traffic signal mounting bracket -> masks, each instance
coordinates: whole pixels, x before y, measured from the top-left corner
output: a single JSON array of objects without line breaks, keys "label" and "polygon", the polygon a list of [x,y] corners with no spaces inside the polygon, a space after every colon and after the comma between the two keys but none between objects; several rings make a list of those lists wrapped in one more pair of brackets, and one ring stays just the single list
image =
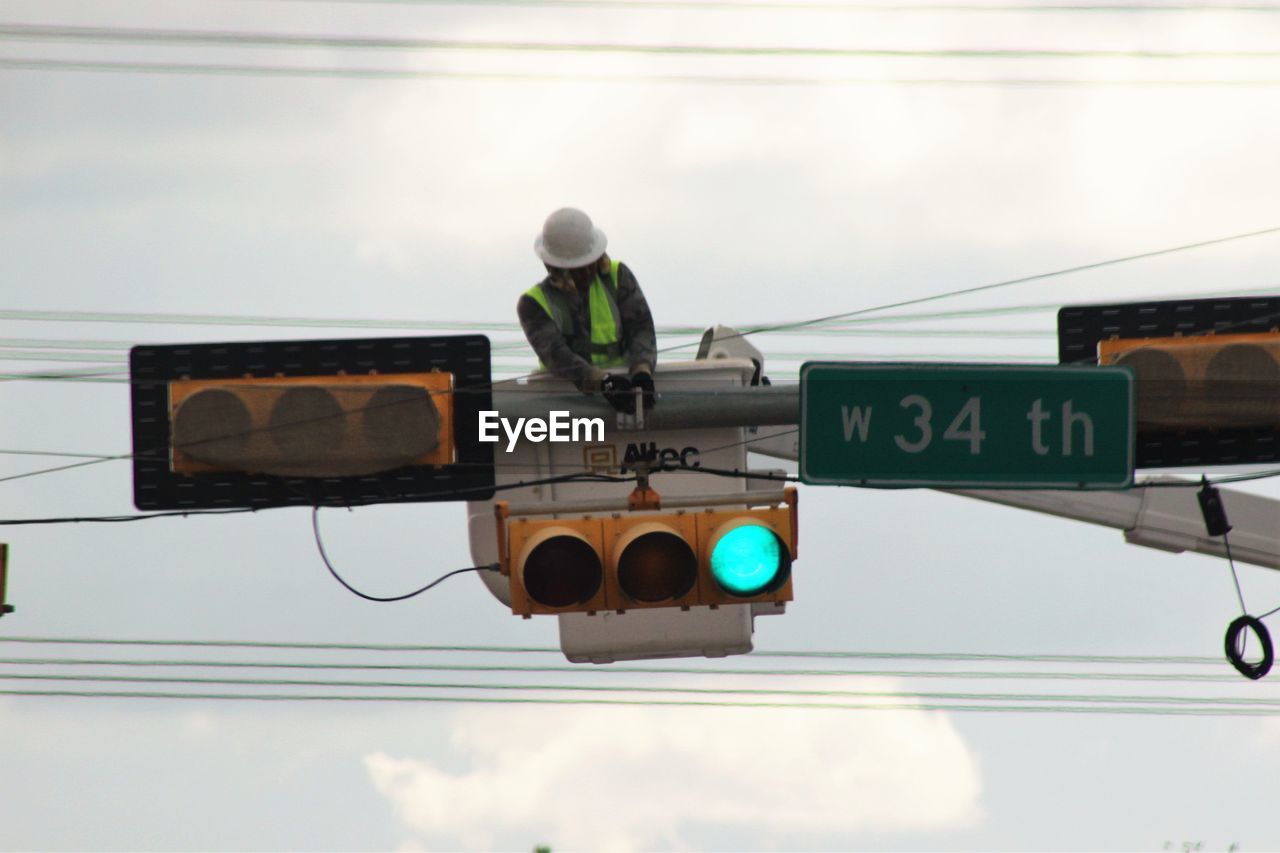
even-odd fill
[{"label": "traffic signal mounting bracket", "polygon": [[632,511],[649,510],[659,510],[661,506],[661,495],[650,486],[648,466],[647,462],[638,464],[636,485],[628,499],[628,509]]}]

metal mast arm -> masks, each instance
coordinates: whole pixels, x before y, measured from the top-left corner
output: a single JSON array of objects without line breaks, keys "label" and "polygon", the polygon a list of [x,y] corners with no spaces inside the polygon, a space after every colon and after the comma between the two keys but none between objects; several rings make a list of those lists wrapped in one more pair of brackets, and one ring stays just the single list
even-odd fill
[{"label": "metal mast arm", "polygon": [[[1138,487],[1124,491],[1019,490],[940,490],[953,494],[1122,530],[1127,542],[1176,553],[1187,551],[1218,557],[1227,556],[1222,537],[1208,537],[1195,495],[1195,481],[1163,477],[1160,482],[1171,484],[1186,483],[1186,488],[1163,486]],[[684,429],[717,426],[754,426],[763,428],[749,446],[751,451],[779,459],[798,461],[798,437],[793,428],[799,421],[799,386],[785,385],[666,395],[657,408],[647,414],[642,428],[620,424],[622,430]],[[1220,490],[1233,528],[1230,534],[1232,556],[1239,561],[1280,570],[1280,500],[1230,489]],[[494,402],[506,417],[545,417],[550,410],[569,410],[572,416],[613,417],[613,411],[601,400],[574,395],[495,389]]]}]

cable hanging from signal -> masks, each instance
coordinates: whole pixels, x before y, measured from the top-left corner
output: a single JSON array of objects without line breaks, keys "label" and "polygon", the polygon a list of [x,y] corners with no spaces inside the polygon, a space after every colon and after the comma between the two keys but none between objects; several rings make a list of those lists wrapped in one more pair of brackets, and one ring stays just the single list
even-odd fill
[{"label": "cable hanging from signal", "polygon": [[370,595],[355,588],[341,577],[333,565],[325,549],[319,525],[319,506],[313,506],[312,511],[312,526],[317,549],[322,560],[331,575],[347,590],[362,599],[380,603],[398,602],[410,599],[430,590],[449,578],[461,574],[471,572],[498,571],[500,567],[497,563],[469,567],[450,571],[422,587],[409,593],[386,597]]}]

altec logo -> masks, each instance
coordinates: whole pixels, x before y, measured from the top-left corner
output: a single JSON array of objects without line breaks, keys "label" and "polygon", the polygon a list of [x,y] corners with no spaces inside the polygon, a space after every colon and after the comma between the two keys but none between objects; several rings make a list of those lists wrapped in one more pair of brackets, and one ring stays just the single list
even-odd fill
[{"label": "altec logo", "polygon": [[672,447],[658,448],[656,442],[642,443],[629,443],[625,451],[620,472],[625,473],[639,462],[648,463],[650,470],[671,470],[679,468],[698,468],[701,463],[696,458],[700,452],[696,447],[690,446],[679,449]]},{"label": "altec logo", "polygon": [[583,449],[583,464],[589,470],[599,473],[626,473],[642,462],[646,464],[650,472],[700,467],[699,449],[692,446],[681,448],[670,447],[659,448],[655,442],[627,443],[621,464],[618,459],[618,447],[611,444],[588,446]]}]

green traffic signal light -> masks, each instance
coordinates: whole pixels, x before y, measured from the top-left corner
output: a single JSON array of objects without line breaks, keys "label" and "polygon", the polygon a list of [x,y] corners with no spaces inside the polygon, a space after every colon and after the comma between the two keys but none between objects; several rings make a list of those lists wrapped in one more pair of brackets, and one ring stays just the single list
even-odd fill
[{"label": "green traffic signal light", "polygon": [[710,562],[712,576],[718,585],[731,595],[746,598],[775,590],[785,582],[789,574],[790,555],[786,546],[771,529],[763,525],[751,523],[738,526],[726,532],[713,544]]}]

